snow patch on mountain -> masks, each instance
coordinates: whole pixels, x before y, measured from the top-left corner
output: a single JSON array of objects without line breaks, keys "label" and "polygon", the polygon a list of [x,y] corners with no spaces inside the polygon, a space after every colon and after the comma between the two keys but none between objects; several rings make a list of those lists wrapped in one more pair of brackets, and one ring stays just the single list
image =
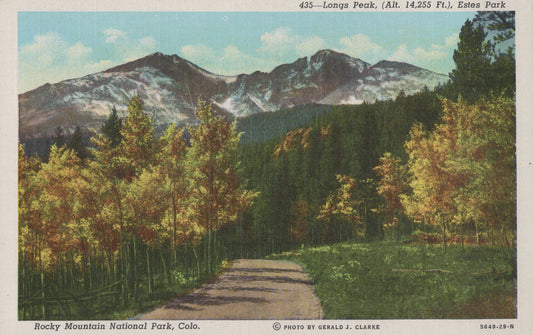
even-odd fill
[{"label": "snow patch on mountain", "polygon": [[259,109],[264,112],[272,111],[273,110],[272,107],[274,107],[273,105],[268,103],[260,98],[257,97],[251,94],[247,94],[248,96]]},{"label": "snow patch on mountain", "polygon": [[363,102],[365,101],[361,99],[357,99],[353,94],[351,97],[350,95],[347,99],[341,100],[339,104],[357,105],[365,103]]},{"label": "snow patch on mountain", "polygon": [[225,101],[219,102],[214,101],[215,104],[219,107],[233,114],[237,114],[239,113],[238,109],[237,104],[233,99],[232,97],[229,97],[224,100]]},{"label": "snow patch on mountain", "polygon": [[236,82],[238,78],[238,76],[226,76],[222,75],[214,74],[203,69],[199,68],[199,72],[206,77],[216,80],[221,80],[228,84],[230,84]]}]

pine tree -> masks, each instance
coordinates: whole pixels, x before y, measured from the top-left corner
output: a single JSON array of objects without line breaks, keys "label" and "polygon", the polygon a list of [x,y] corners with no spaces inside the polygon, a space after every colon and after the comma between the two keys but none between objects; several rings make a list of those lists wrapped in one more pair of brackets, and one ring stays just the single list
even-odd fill
[{"label": "pine tree", "polygon": [[81,130],[79,126],[77,126],[69,144],[69,148],[73,150],[81,161],[84,162],[88,155],[87,151],[83,143],[83,138],[81,132]]},{"label": "pine tree", "polygon": [[117,146],[121,143],[122,138],[120,130],[122,125],[122,123],[118,116],[115,106],[113,106],[112,111],[108,118],[102,126],[101,131],[108,139],[112,148]]},{"label": "pine tree", "polygon": [[[468,103],[472,103],[483,97],[487,97],[491,94],[499,94],[504,91],[506,96],[512,97],[515,93],[515,63],[514,46],[509,46],[507,50],[503,50],[502,43],[514,38],[515,33],[514,12],[486,12],[481,18],[475,17],[481,21],[488,21],[492,24],[486,25],[486,32],[481,24],[476,26],[468,19],[463,26],[460,33],[460,40],[454,54],[455,68],[450,75],[452,82],[452,88],[455,92],[454,100],[460,94]],[[490,32],[491,38],[487,39],[487,32]]]},{"label": "pine tree", "polygon": [[450,77],[454,86],[458,93],[469,102],[473,102],[479,98],[484,94],[488,93],[488,89],[490,85],[490,60],[488,56],[488,48],[485,42],[486,34],[482,27],[474,27],[472,21],[467,20],[461,29],[459,36],[459,42],[457,48],[454,52],[453,59],[457,67],[450,73]]}]

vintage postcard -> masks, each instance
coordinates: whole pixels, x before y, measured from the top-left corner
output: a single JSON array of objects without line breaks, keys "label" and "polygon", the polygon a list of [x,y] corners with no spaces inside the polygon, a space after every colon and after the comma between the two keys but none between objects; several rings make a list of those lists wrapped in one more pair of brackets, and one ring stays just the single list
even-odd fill
[{"label": "vintage postcard", "polygon": [[2,0],[2,73],[1,91],[2,207],[2,328],[12,334],[235,334],[528,334],[533,332],[532,307],[531,191],[533,167],[530,96],[533,6],[527,1],[370,0],[358,1],[203,1],[179,3],[168,1],[69,2],[64,0],[20,3]]}]

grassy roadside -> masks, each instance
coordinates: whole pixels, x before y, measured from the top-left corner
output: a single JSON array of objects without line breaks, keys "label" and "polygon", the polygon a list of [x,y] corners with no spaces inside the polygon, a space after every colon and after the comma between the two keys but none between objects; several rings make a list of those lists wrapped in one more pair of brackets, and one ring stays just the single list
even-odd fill
[{"label": "grassy roadside", "polygon": [[385,241],[363,243],[347,242],[332,245],[302,249],[292,252],[270,255],[268,259],[289,260],[302,264],[313,280],[317,294],[322,304],[326,319],[390,319],[487,318],[516,318],[516,308],[515,281],[513,275],[513,266],[516,260],[514,248],[465,246],[448,246],[447,250],[437,245],[408,245]]},{"label": "grassy roadside", "polygon": [[[138,319],[142,315],[160,306],[169,302],[178,296],[190,293],[205,284],[213,282],[225,271],[230,268],[233,262],[231,261],[223,260],[214,274],[204,274],[203,276],[189,280],[183,280],[181,283],[166,287],[157,294],[132,304],[124,309],[119,309],[110,313],[94,315],[94,318],[98,320],[113,320]],[[164,278],[157,276],[159,278],[158,282],[162,283],[164,282]]]}]

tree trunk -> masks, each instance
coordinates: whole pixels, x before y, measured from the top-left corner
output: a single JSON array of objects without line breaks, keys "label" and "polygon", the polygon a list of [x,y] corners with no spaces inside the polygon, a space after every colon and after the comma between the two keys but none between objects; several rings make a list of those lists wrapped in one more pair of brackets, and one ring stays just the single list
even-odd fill
[{"label": "tree trunk", "polygon": [[44,273],[41,269],[40,277],[41,287],[41,294],[42,304],[41,302],[42,318],[44,320],[46,320],[46,304],[45,306],[46,301],[45,299],[46,297],[45,292],[44,277]]},{"label": "tree trunk", "polygon": [[[25,265],[22,260],[22,256],[19,259],[19,265],[22,265],[22,274],[19,278],[20,291],[18,292],[22,292],[22,296],[27,296],[26,291],[26,287],[25,282],[26,278],[25,273],[26,268]],[[22,307],[22,312],[19,311],[18,316],[19,314],[19,319],[25,319],[25,312],[26,308],[24,304]],[[19,302],[20,300],[20,295],[19,297]]]},{"label": "tree trunk", "polygon": [[206,273],[211,273],[212,269],[212,263],[211,265],[212,260],[211,257],[212,249],[211,251],[212,237],[212,232],[210,228],[208,231],[207,256],[207,269]]},{"label": "tree trunk", "polygon": [[149,250],[150,249],[146,248],[146,259],[147,265],[148,283],[148,293],[151,297],[152,291],[152,283],[151,272],[150,259],[150,255]]},{"label": "tree trunk", "polygon": [[132,259],[133,274],[134,294],[135,300],[138,300],[138,288],[139,286],[137,274],[137,248],[136,237],[133,237],[133,261]]},{"label": "tree trunk", "polygon": [[92,274],[92,266],[91,257],[88,257],[88,267],[89,285],[89,290],[91,290],[93,289]]},{"label": "tree trunk", "polygon": [[490,227],[491,235],[491,245],[494,246],[494,226],[492,223]]},{"label": "tree trunk", "polygon": [[192,248],[196,261],[197,275],[195,277],[195,282],[197,277],[198,278],[200,274],[200,264],[196,249],[195,247]]},{"label": "tree trunk", "polygon": [[509,240],[507,235],[507,231],[502,223],[502,237],[504,240],[505,245],[506,247],[510,247]]},{"label": "tree trunk", "polygon": [[464,244],[465,228],[465,223],[463,222],[459,223],[461,224],[461,244],[464,249]]},{"label": "tree trunk", "polygon": [[476,243],[479,247],[480,244],[479,237],[479,229],[478,225],[479,225],[477,218],[474,222],[475,226],[476,236]]},{"label": "tree trunk", "polygon": [[444,249],[446,253],[447,250],[446,234],[446,223],[443,223],[443,235]]},{"label": "tree trunk", "polygon": [[163,272],[164,272],[167,283],[167,284],[170,288],[171,285],[170,274],[167,267],[166,263],[165,258],[161,249],[160,248],[159,252],[161,259],[163,267]]}]

